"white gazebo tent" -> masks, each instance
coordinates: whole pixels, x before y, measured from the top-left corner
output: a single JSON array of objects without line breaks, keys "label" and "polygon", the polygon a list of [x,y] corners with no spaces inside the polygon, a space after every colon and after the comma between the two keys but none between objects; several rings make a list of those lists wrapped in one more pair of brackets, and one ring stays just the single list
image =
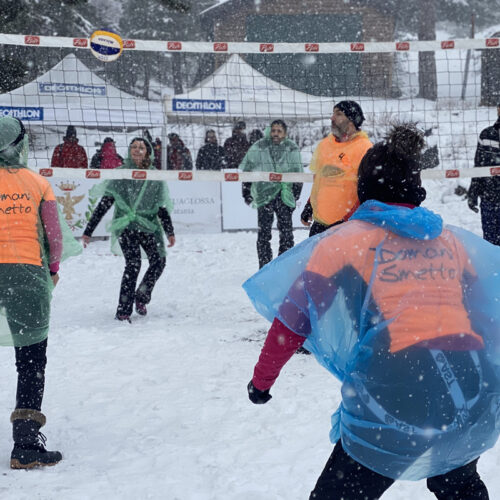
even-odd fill
[{"label": "white gazebo tent", "polygon": [[96,75],[73,54],[69,54],[50,70],[33,81],[8,93],[0,95],[0,116],[11,114],[24,120],[28,120],[33,124],[66,126],[70,124],[83,127],[96,127],[100,126],[111,127],[164,127],[164,118],[161,103],[141,99],[126,93],[111,85]]},{"label": "white gazebo tent", "polygon": [[211,118],[217,121],[236,117],[247,118],[286,118],[306,121],[326,118],[331,113],[333,100],[329,98],[310,95],[289,88],[265,76],[247,63],[237,54],[233,54],[228,61],[216,70],[213,74],[185,93],[172,96],[165,95],[164,100],[166,114],[175,121],[184,118],[200,121],[200,118]]}]

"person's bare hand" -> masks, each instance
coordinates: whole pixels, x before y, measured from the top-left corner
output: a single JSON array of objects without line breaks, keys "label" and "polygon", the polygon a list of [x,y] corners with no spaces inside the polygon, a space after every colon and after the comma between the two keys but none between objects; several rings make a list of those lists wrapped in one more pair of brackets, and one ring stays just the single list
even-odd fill
[{"label": "person's bare hand", "polygon": [[83,235],[82,238],[83,246],[85,249],[90,242],[90,237],[86,235]]},{"label": "person's bare hand", "polygon": [[59,276],[56,272],[56,274],[52,275],[51,276],[52,281],[54,286],[56,286],[59,280]]},{"label": "person's bare hand", "polygon": [[167,236],[168,244],[168,246],[169,248],[174,246],[176,241],[176,240],[174,235],[169,235],[171,236]]}]

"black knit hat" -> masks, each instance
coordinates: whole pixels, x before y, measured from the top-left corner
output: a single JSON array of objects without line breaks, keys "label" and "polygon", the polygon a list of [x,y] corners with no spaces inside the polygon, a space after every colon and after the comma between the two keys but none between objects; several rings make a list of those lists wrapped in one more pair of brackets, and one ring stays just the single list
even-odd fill
[{"label": "black knit hat", "polygon": [[388,203],[405,203],[418,206],[426,199],[426,192],[421,183],[421,175],[420,154],[424,144],[423,132],[418,129],[414,123],[402,123],[393,126],[391,130],[386,137],[385,141],[375,144],[365,155],[360,164],[358,172],[358,197],[361,203],[367,200],[372,199]]},{"label": "black knit hat", "polygon": [[65,134],[64,138],[76,138],[77,136],[76,128],[74,126],[70,125],[69,125],[66,130],[66,134]]},{"label": "black knit hat", "polygon": [[343,112],[346,116],[354,125],[358,130],[362,124],[365,119],[363,112],[359,104],[354,101],[349,100],[345,100],[335,104],[334,109],[336,108]]}]

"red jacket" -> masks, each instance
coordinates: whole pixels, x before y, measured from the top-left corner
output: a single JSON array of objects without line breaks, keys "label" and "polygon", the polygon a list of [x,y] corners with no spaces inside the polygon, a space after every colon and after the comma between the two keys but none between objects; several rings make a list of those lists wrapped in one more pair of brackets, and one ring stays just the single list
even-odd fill
[{"label": "red jacket", "polygon": [[64,139],[64,142],[56,147],[52,156],[51,167],[70,168],[88,168],[88,161],[86,153],[83,147],[78,144],[78,139],[72,139],[70,140]]}]

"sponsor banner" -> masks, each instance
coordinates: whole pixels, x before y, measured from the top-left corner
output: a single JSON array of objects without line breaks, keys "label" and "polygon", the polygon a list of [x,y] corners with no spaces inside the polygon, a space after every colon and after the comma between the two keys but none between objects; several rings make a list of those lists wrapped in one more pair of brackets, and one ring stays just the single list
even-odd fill
[{"label": "sponsor banner", "polygon": [[[257,218],[257,210],[246,205],[242,197],[241,190],[241,183],[226,182],[222,184],[222,231],[233,230],[258,229]],[[300,215],[309,197],[311,191],[312,183],[304,183],[300,198],[297,203],[297,206],[292,215],[293,227],[296,229],[305,227],[300,221]],[[276,229],[276,217],[272,226]],[[273,239],[278,237],[273,235]]]},{"label": "sponsor banner", "polygon": [[[214,233],[221,232],[221,184],[217,182],[183,182],[176,181],[168,183],[171,198],[174,204],[172,219],[176,233]],[[67,223],[76,237],[81,237],[86,226],[100,199],[89,197],[89,190],[95,185],[94,173],[102,173],[98,170],[87,170],[86,173],[93,173],[87,178],[69,179],[61,177],[49,177],[49,181],[52,187],[62,214]],[[93,233],[95,237],[111,236],[106,228],[114,213],[114,206],[106,214]]]},{"label": "sponsor banner", "polygon": [[181,233],[216,233],[221,232],[221,183],[215,182],[189,182],[176,181],[168,183],[171,198],[174,205],[173,212],[171,215],[176,234]]},{"label": "sponsor banner", "polygon": [[204,112],[226,112],[226,100],[217,100],[195,99],[178,99],[174,98],[172,101],[172,111]]},{"label": "sponsor banner", "polygon": [[0,117],[11,116],[19,119],[25,121],[43,121],[44,117],[44,108],[40,107],[22,107],[0,106]]},{"label": "sponsor banner", "polygon": [[106,96],[106,86],[98,86],[75,83],[38,82],[39,90],[40,94],[53,93],[73,93],[92,96]]}]

